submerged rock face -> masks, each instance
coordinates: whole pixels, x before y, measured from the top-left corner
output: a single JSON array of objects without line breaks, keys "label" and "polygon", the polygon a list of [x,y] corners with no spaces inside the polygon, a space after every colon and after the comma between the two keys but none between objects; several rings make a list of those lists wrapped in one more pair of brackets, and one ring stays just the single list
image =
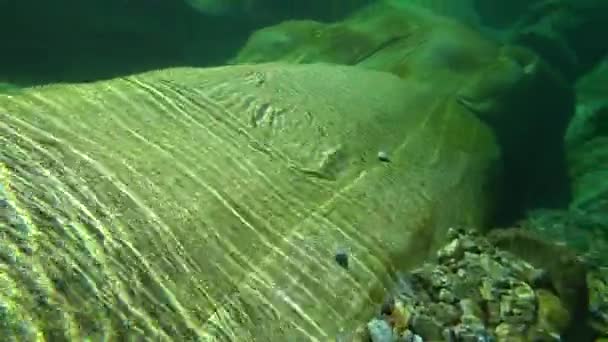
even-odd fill
[{"label": "submerged rock face", "polygon": [[505,163],[504,180],[506,186],[496,219],[498,224],[509,224],[528,208],[537,206],[552,207],[566,206],[569,199],[569,191],[563,145],[563,136],[574,107],[574,93],[562,76],[533,52],[521,47],[501,46],[461,23],[405,3],[382,2],[364,9],[339,22],[323,23],[312,21],[289,21],[256,31],[232,62],[237,64],[277,61],[302,64],[320,62],[353,65],[392,73],[403,79],[434,85],[437,96],[444,97],[473,113],[492,127],[500,143]]},{"label": "submerged rock face", "polygon": [[327,23],[310,20],[291,20],[261,29],[253,33],[245,45],[231,62],[238,64],[277,61],[301,63],[329,62],[339,64],[356,65],[391,72],[403,78],[415,76],[427,78],[440,78],[449,75],[461,76],[466,75],[493,62],[499,53],[498,47],[492,42],[480,36],[477,32],[458,22],[406,2],[383,1],[365,8],[340,21]]},{"label": "submerged rock face", "polygon": [[577,84],[577,104],[576,113],[569,126],[566,138],[567,153],[569,162],[569,169],[573,186],[573,198],[572,209],[582,211],[587,215],[595,218],[595,221],[604,225],[608,224],[608,155],[608,100],[606,96],[608,92],[608,58],[603,61],[592,72],[581,78]]},{"label": "submerged rock face", "polygon": [[[67,84],[28,89],[12,94],[0,94],[0,245],[0,277],[2,320],[0,335],[27,341],[42,337],[51,341],[92,339],[219,340],[257,341],[326,340],[366,316],[397,264],[422,259],[445,235],[444,228],[451,224],[484,225],[491,199],[487,186],[499,154],[491,131],[475,117],[437,92],[437,85],[399,79],[393,75],[353,67],[321,65],[292,66],[276,63],[208,69],[172,69],[88,84]],[[338,264],[334,257],[340,251],[349,257],[347,267]],[[378,160],[380,150],[390,156],[390,163]]]},{"label": "submerged rock face", "polygon": [[480,20],[475,9],[475,0],[461,0],[457,2],[449,0],[351,0],[347,1],[339,0],[310,0],[306,1],[280,0],[184,0],[190,7],[204,14],[221,17],[234,17],[246,20],[252,20],[265,24],[275,23],[288,19],[301,19],[305,18],[326,21],[332,21],[342,19],[356,10],[366,6],[378,3],[389,3],[397,5],[415,6],[429,12],[451,17],[472,25],[478,24]]},{"label": "submerged rock face", "polygon": [[[593,334],[598,337],[608,337],[608,268],[608,261],[605,256],[608,255],[608,237],[604,213],[587,212],[577,209],[571,210],[541,210],[532,212],[526,220],[521,223],[528,235],[532,234],[547,244],[553,242],[562,246],[560,251],[544,248],[535,248],[536,252],[527,254],[534,256],[546,265],[555,264],[553,274],[559,274],[561,279],[560,283],[566,284],[565,279],[571,284],[561,288],[572,288],[571,293],[581,296],[588,295],[588,300],[583,302],[587,308],[587,314],[583,314],[581,309],[576,317],[580,328],[585,328],[582,321],[587,318]],[[572,267],[575,263],[566,264],[562,261],[572,257],[562,258],[572,252],[564,253],[565,247],[577,252],[579,261],[584,261],[588,270],[585,282],[582,281],[582,273],[573,271]],[[586,283],[587,291],[581,291],[580,286]],[[516,245],[524,246],[519,241]],[[558,253],[561,258],[554,258]],[[518,250],[523,251],[524,247]]]}]

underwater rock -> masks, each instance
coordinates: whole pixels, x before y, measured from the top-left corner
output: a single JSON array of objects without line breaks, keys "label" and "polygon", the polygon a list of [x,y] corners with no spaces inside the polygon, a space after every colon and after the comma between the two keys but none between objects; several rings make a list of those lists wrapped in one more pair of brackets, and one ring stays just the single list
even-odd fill
[{"label": "underwater rock", "polygon": [[422,313],[414,316],[412,324],[412,331],[413,331],[420,336],[425,340],[436,341],[441,340],[443,336],[443,329],[440,323],[435,320],[435,318]]},{"label": "underwater rock", "polygon": [[[530,207],[553,207],[566,206],[569,199],[568,179],[563,146],[563,136],[574,109],[574,91],[562,75],[531,50],[518,46],[503,45],[458,22],[405,4],[399,5],[393,2],[380,2],[352,14],[342,21],[327,23],[308,20],[288,21],[255,31],[231,63],[240,64],[282,61],[292,63],[330,63],[352,65],[389,72],[399,76],[434,88],[439,96],[448,96],[454,105],[463,107],[492,127],[502,148],[503,166],[495,169],[501,174],[504,187],[501,201],[496,206],[495,224],[510,225]],[[497,186],[502,183],[498,182],[487,186]]]},{"label": "underwater rock", "polygon": [[[544,240],[566,246],[578,254],[581,261],[588,265],[586,280],[588,291],[588,314],[583,316],[589,320],[590,325],[598,336],[608,336],[608,298],[607,294],[608,272],[608,262],[605,257],[608,253],[608,238],[606,234],[606,225],[599,220],[594,219],[592,215],[587,215],[575,210],[538,210],[531,213],[525,220],[520,223],[523,229],[530,231]],[[550,271],[541,276],[546,278],[540,282],[542,287],[549,289],[548,283],[552,283]]]},{"label": "underwater rock", "polygon": [[349,264],[349,260],[347,251],[343,250],[339,250],[335,255],[334,258],[337,263],[342,267],[346,269],[348,269]]},{"label": "underwater rock", "polygon": [[[498,158],[498,148],[490,130],[462,108],[451,106],[431,88],[385,73],[350,66],[266,64],[210,68],[175,68],[85,84],[61,84],[25,89],[17,94],[0,94],[0,183],[6,195],[0,213],[0,258],[3,318],[0,335],[27,342],[37,335],[53,340],[104,340],[210,340],[261,341],[328,340],[353,327],[374,310],[372,294],[390,280],[386,272],[399,263],[428,257],[452,224],[484,225],[493,195],[483,187],[494,175],[488,171]],[[347,273],[332,258],[337,249],[348,245],[350,264]],[[391,167],[378,163],[376,154],[382,148],[392,151]]]},{"label": "underwater rock", "polygon": [[378,156],[378,160],[382,162],[390,162],[390,158],[387,152],[383,151],[379,151],[377,155]]},{"label": "underwater rock", "polygon": [[256,22],[256,24],[270,24],[293,18],[312,18],[323,21],[339,19],[357,9],[373,2],[373,0],[351,0],[347,1],[337,0],[319,0],[297,1],[271,0],[186,0],[187,4],[197,11],[203,14],[223,18],[230,18]]},{"label": "underwater rock", "polygon": [[[260,29],[252,34],[247,42],[231,62],[238,64],[277,61],[304,63],[329,62],[340,64],[359,65],[368,68],[389,71],[403,77],[410,77],[415,74],[425,77],[468,74],[494,61],[499,49],[495,43],[483,37],[477,32],[453,20],[435,15],[431,12],[421,11],[405,2],[401,4],[391,1],[385,2],[381,1],[358,11],[340,21],[326,23],[310,20],[291,20]],[[467,44],[455,44],[454,41],[463,41]],[[429,73],[433,68],[435,73]]]},{"label": "underwater rock", "polygon": [[[588,271],[587,263],[571,249],[563,245],[559,245],[550,239],[546,239],[530,230],[518,228],[493,230],[489,235],[489,240],[499,248],[511,252],[535,267],[545,269],[551,279],[551,286],[571,316],[581,321],[586,321],[588,316],[588,298],[589,290],[586,282]],[[568,329],[562,333],[573,336],[582,336],[587,332],[583,326],[570,323]]]},{"label": "underwater rock", "polygon": [[602,267],[597,269],[592,270],[589,274],[587,281],[589,285],[590,295],[589,301],[590,311],[589,323],[594,330],[597,336],[608,338],[608,267]]},{"label": "underwater rock", "polygon": [[569,172],[572,180],[573,198],[571,209],[597,221],[596,225],[602,225],[608,228],[608,100],[605,96],[608,92],[608,59],[606,59],[591,72],[580,79],[576,84],[577,100],[576,113],[570,123],[566,137],[566,143],[569,166]]},{"label": "underwater rock", "polygon": [[608,227],[607,217],[604,212],[586,211],[574,207],[569,210],[536,210],[529,212],[526,218],[519,223],[522,228],[533,232],[544,239],[566,246],[575,251],[587,263],[592,266],[608,266],[608,261],[604,256],[608,254],[608,237],[606,233],[606,227]]},{"label": "underwater rock", "polygon": [[[484,237],[472,232],[458,233],[458,246],[473,245],[477,247],[468,252],[454,255],[458,258],[459,269],[451,269],[445,265],[455,261],[444,257],[437,258],[436,263],[428,262],[410,272],[408,276],[402,276],[396,288],[391,293],[392,312],[399,305],[411,319],[406,328],[426,341],[530,341],[540,338],[544,341],[556,341],[567,333],[573,324],[581,324],[573,321],[572,313],[558,293],[552,290],[560,286],[536,287],[522,270],[536,269],[541,274],[541,269],[510,252],[496,247]],[[381,317],[392,327],[394,335],[402,333],[405,327],[395,325],[393,319],[383,309]],[[440,251],[453,250],[454,240],[447,243]],[[444,293],[458,293],[457,301]],[[451,230],[450,238],[454,236],[454,230]],[[465,287],[466,291],[455,289]]]},{"label": "underwater rock", "polygon": [[555,295],[549,291],[544,289],[540,289],[535,293],[538,297],[538,318],[537,316],[538,327],[552,335],[559,334],[559,332],[566,330],[571,321],[570,315],[567,309],[563,305],[560,299]]},{"label": "underwater rock", "polygon": [[386,321],[379,319],[375,319],[370,321],[367,326],[369,331],[372,342],[391,342],[395,341],[393,334],[393,330]]},{"label": "underwater rock", "polygon": [[545,0],[534,3],[514,26],[512,30],[510,41],[526,46],[535,51],[564,75],[568,80],[573,81],[596,65],[605,55],[608,51],[608,44],[605,38],[605,33],[608,29],[608,2],[601,0]]}]

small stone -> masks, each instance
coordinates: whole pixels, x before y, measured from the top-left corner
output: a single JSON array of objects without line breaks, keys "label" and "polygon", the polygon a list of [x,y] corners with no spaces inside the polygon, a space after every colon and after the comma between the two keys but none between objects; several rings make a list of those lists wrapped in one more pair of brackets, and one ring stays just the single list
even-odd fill
[{"label": "small stone", "polygon": [[348,269],[349,264],[349,260],[347,252],[344,250],[339,250],[335,255],[335,261],[342,267],[346,269]]},{"label": "small stone", "polygon": [[499,279],[505,276],[506,269],[498,262],[491,256],[486,254],[482,254],[479,260],[480,265],[483,270],[490,278],[495,279]]},{"label": "small stone", "polygon": [[433,288],[438,289],[442,288],[447,286],[450,282],[446,274],[443,270],[439,268],[436,268],[432,270],[429,278],[430,284]]},{"label": "small stone", "polygon": [[414,336],[415,335],[411,330],[407,329],[405,331],[401,333],[397,341],[398,342],[413,342]]},{"label": "small stone", "polygon": [[432,318],[426,315],[416,315],[413,320],[412,326],[412,330],[417,334],[421,336],[425,341],[441,341],[443,329],[441,325]]},{"label": "small stone", "polygon": [[461,248],[465,251],[475,253],[479,253],[480,249],[476,242],[468,237],[465,237],[461,239]]},{"label": "small stone", "polygon": [[536,295],[531,287],[526,283],[519,281],[513,281],[512,288],[508,293],[501,296],[500,305],[500,311],[501,321],[516,325],[528,325],[536,320],[537,302]]},{"label": "small stone", "polygon": [[524,335],[525,328],[519,326],[515,326],[507,323],[500,323],[495,329],[495,334],[498,341],[504,341],[523,342],[528,340]]},{"label": "small stone", "polygon": [[531,329],[528,334],[528,340],[532,342],[559,342],[562,340],[559,334],[551,333],[541,328],[536,327],[532,329]]},{"label": "small stone", "polygon": [[447,229],[446,235],[449,240],[453,240],[458,238],[461,235],[462,231],[454,227],[451,227]]},{"label": "small stone", "polygon": [[456,298],[468,298],[472,297],[479,296],[478,292],[479,280],[473,277],[469,277],[465,272],[465,276],[456,278],[451,287],[451,291]]},{"label": "small stone", "polygon": [[497,295],[497,290],[495,287],[494,282],[490,279],[486,277],[482,278],[482,283],[480,288],[479,291],[482,299],[486,301],[496,301],[498,296]]},{"label": "small stone", "polygon": [[377,155],[379,161],[384,162],[390,162],[390,158],[387,152],[383,151],[379,151]]},{"label": "small stone", "polygon": [[424,342],[422,338],[418,335],[414,334],[411,330],[406,330],[405,332],[401,334],[399,338],[398,337],[397,342]]},{"label": "small stone", "polygon": [[371,337],[369,331],[365,325],[363,325],[356,328],[352,335],[342,335],[344,341],[353,342],[366,342],[370,341]]},{"label": "small stone", "polygon": [[462,316],[469,316],[479,318],[483,317],[483,312],[481,308],[474,300],[467,298],[460,300],[459,305],[460,303],[460,307],[462,314]]},{"label": "small stone", "polygon": [[466,329],[459,332],[457,341],[462,342],[484,342],[488,341],[486,337],[487,336],[488,336],[484,329],[483,328],[478,332],[471,329]]},{"label": "small stone", "polygon": [[489,325],[494,326],[498,325],[501,321],[500,314],[500,304],[497,302],[488,302],[486,305],[487,316],[486,320]]},{"label": "small stone", "polygon": [[564,332],[568,328],[571,319],[570,314],[564,306],[559,298],[548,290],[541,289],[537,291],[538,301],[538,315],[537,319],[538,325],[549,333],[558,335]]},{"label": "small stone", "polygon": [[392,329],[389,324],[385,321],[380,319],[374,319],[367,324],[368,328],[372,342],[391,342],[395,341]]},{"label": "small stone", "polygon": [[514,287],[513,291],[519,301],[530,303],[534,302],[536,298],[536,295],[534,291],[527,283],[523,282],[517,282]]},{"label": "small stone", "polygon": [[390,316],[390,320],[393,327],[395,331],[400,332],[405,330],[408,328],[411,317],[411,312],[401,301],[397,301],[394,306],[394,308]]},{"label": "small stone", "polygon": [[381,314],[384,315],[389,316],[392,314],[395,307],[395,300],[393,297],[389,297],[389,298],[385,300],[381,307]]},{"label": "small stone", "polygon": [[474,330],[478,330],[479,328],[483,328],[484,326],[482,319],[482,317],[472,315],[468,314],[469,315],[462,315],[461,318],[461,322],[462,324],[467,326]]},{"label": "small stone", "polygon": [[396,293],[401,297],[416,297],[416,292],[414,288],[414,277],[410,274],[406,274],[399,272],[397,274],[397,278]]},{"label": "small stone", "polygon": [[448,326],[457,324],[461,317],[459,310],[454,306],[449,304],[443,303],[432,303],[428,305],[428,311],[432,316],[436,318],[439,323],[445,326]]},{"label": "small stone", "polygon": [[456,300],[455,296],[448,290],[444,288],[441,288],[439,292],[439,300],[446,303],[454,303]]},{"label": "small stone", "polygon": [[442,333],[444,341],[449,342],[454,342],[458,341],[458,337],[455,331],[451,328],[445,328]]},{"label": "small stone", "polygon": [[500,304],[501,320],[510,324],[519,325],[527,325],[532,324],[536,317],[536,311],[534,306],[531,306],[527,303],[519,302],[511,296],[504,296]]},{"label": "small stone", "polygon": [[440,262],[449,259],[461,259],[464,254],[464,250],[461,245],[460,239],[456,238],[451,241],[437,252],[437,255]]},{"label": "small stone", "polygon": [[477,332],[477,341],[475,342],[493,342],[495,341],[494,336],[485,328],[478,331]]}]

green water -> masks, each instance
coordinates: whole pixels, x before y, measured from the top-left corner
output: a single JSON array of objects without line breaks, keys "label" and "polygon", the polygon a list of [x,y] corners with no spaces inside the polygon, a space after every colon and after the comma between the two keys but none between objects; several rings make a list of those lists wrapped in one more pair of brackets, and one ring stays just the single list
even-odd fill
[{"label": "green water", "polygon": [[[0,31],[3,35],[0,57],[0,341],[344,341],[354,337],[374,317],[402,273],[430,260],[446,241],[450,226],[464,226],[483,233],[519,227],[550,245],[557,244],[588,263],[589,295],[565,296],[564,284],[580,283],[553,275],[551,289],[570,315],[586,316],[563,324],[541,322],[526,329],[542,328],[566,341],[593,341],[608,335],[608,299],[603,296],[608,255],[608,123],[608,2],[601,0],[322,0],[58,0],[53,2],[0,0]],[[517,256],[547,270],[560,269],[547,256],[557,247],[539,247],[539,252]],[[494,323],[484,322],[483,331],[493,338],[500,335]],[[423,337],[433,335],[413,325],[407,330]]]}]

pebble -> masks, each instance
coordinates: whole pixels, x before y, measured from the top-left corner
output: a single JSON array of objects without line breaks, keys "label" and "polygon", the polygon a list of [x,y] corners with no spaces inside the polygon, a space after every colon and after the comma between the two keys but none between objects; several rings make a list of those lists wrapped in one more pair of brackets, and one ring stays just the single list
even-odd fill
[{"label": "pebble", "polygon": [[368,328],[372,342],[391,342],[395,341],[393,334],[392,329],[388,323],[384,320],[378,319],[373,319],[367,324]]},{"label": "pebble", "polygon": [[442,339],[443,328],[435,319],[426,315],[418,315],[414,317],[412,324],[412,330],[417,334],[421,336],[424,340],[437,341],[441,341]]},{"label": "pebble", "polygon": [[390,162],[390,158],[387,152],[383,151],[379,151],[377,156],[380,161],[383,162]]},{"label": "pebble", "polygon": [[381,307],[381,314],[384,315],[390,316],[392,314],[395,307],[395,301],[393,297],[391,297],[384,301],[384,302]]},{"label": "pebble", "polygon": [[336,252],[335,257],[335,261],[342,267],[346,269],[348,269],[349,264],[349,260],[348,253],[344,250],[340,250]]}]

